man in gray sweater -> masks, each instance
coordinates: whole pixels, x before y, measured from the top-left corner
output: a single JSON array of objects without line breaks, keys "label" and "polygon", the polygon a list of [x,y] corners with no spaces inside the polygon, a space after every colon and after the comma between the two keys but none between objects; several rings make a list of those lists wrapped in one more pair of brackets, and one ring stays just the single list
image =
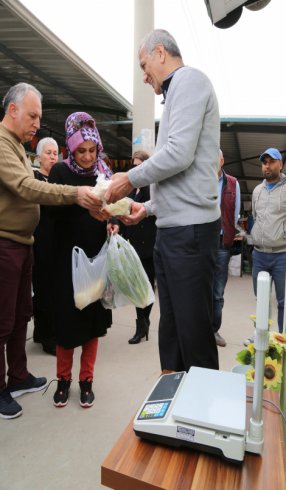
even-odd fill
[{"label": "man in gray sweater", "polygon": [[163,93],[165,103],[154,154],[139,166],[126,173],[116,173],[112,178],[112,183],[105,196],[108,202],[114,202],[130,193],[133,188],[151,185],[149,203],[133,205],[132,215],[122,220],[126,224],[135,224],[148,215],[156,215],[157,237],[154,252],[154,258],[160,305],[159,344],[160,358],[162,370],[188,371],[191,366],[197,366],[218,369],[218,354],[212,326],[212,287],[216,253],[220,229],[220,211],[218,203],[218,187],[217,183],[220,125],[218,106],[214,90],[208,78],[198,70],[184,66],[180,51],[174,38],[165,30],[154,30],[145,37],[139,49],[139,59],[145,83],[149,83],[158,95]]}]

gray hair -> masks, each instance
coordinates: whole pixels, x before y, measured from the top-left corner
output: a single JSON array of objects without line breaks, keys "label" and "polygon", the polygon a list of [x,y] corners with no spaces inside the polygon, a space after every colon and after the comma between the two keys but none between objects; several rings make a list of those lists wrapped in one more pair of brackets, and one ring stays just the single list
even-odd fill
[{"label": "gray hair", "polygon": [[150,155],[146,152],[143,150],[137,150],[139,151],[135,151],[132,156],[132,158],[133,162],[135,158],[137,158],[143,162],[144,161],[148,159],[149,159]]},{"label": "gray hair", "polygon": [[34,92],[39,98],[41,102],[42,100],[42,95],[34,86],[24,82],[21,82],[11,87],[3,98],[2,103],[2,104],[5,114],[7,111],[10,103],[13,102],[19,104],[30,90],[31,91]]},{"label": "gray hair", "polygon": [[50,137],[44,137],[46,138],[42,138],[38,143],[36,148],[36,152],[37,156],[40,156],[44,148],[47,144],[52,144],[59,150],[58,144],[56,140]]},{"label": "gray hair", "polygon": [[165,49],[171,56],[176,57],[182,58],[180,50],[174,38],[168,31],[161,29],[155,29],[146,35],[143,39],[139,48],[139,53],[142,48],[144,48],[148,54],[152,54],[157,44],[163,45]]}]

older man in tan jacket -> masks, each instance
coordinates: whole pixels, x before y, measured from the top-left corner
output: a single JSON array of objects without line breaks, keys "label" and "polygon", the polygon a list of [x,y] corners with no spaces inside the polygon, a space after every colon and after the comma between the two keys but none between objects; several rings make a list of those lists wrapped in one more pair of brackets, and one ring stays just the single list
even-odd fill
[{"label": "older man in tan jacket", "polygon": [[[22,144],[31,140],[39,128],[42,113],[40,92],[34,87],[25,83],[20,83],[10,88],[3,100],[5,115],[0,126],[0,273],[1,277],[0,288],[0,417],[7,419],[15,418],[22,414],[22,407],[13,399],[23,394],[43,389],[48,381],[43,377],[37,378],[28,372],[25,348],[27,325],[32,313],[31,288],[33,234],[39,220],[40,204],[51,205],[77,204],[98,213],[102,202],[96,198],[89,187],[76,187],[51,184],[36,180]],[[6,347],[7,375],[8,379],[6,384],[5,345]]]}]

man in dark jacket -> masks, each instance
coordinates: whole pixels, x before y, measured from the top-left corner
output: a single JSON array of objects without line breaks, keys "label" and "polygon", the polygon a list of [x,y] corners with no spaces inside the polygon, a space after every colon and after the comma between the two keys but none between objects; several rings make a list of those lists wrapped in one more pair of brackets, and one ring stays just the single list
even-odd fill
[{"label": "man in dark jacket", "polygon": [[235,226],[238,220],[240,205],[240,188],[237,179],[225,173],[222,168],[224,164],[224,159],[222,151],[220,149],[219,160],[218,185],[221,213],[222,231],[221,229],[219,249],[217,251],[214,279],[213,294],[213,328],[217,345],[222,347],[226,346],[226,340],[218,333],[222,322],[222,311],[224,304],[224,292],[228,277],[228,268],[230,257],[230,250],[234,240],[235,234]]}]

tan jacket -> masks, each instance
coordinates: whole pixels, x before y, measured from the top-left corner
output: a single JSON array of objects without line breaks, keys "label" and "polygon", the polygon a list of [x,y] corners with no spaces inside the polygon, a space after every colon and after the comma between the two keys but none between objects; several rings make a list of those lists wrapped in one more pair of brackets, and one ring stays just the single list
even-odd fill
[{"label": "tan jacket", "polygon": [[39,215],[40,211],[39,204],[50,205],[55,205],[72,204],[76,203],[77,193],[77,187],[52,184],[35,179],[31,165],[25,154],[25,149],[16,135],[7,129],[0,122],[0,237],[7,238],[20,243],[28,245],[34,243],[33,234],[39,220]]}]

